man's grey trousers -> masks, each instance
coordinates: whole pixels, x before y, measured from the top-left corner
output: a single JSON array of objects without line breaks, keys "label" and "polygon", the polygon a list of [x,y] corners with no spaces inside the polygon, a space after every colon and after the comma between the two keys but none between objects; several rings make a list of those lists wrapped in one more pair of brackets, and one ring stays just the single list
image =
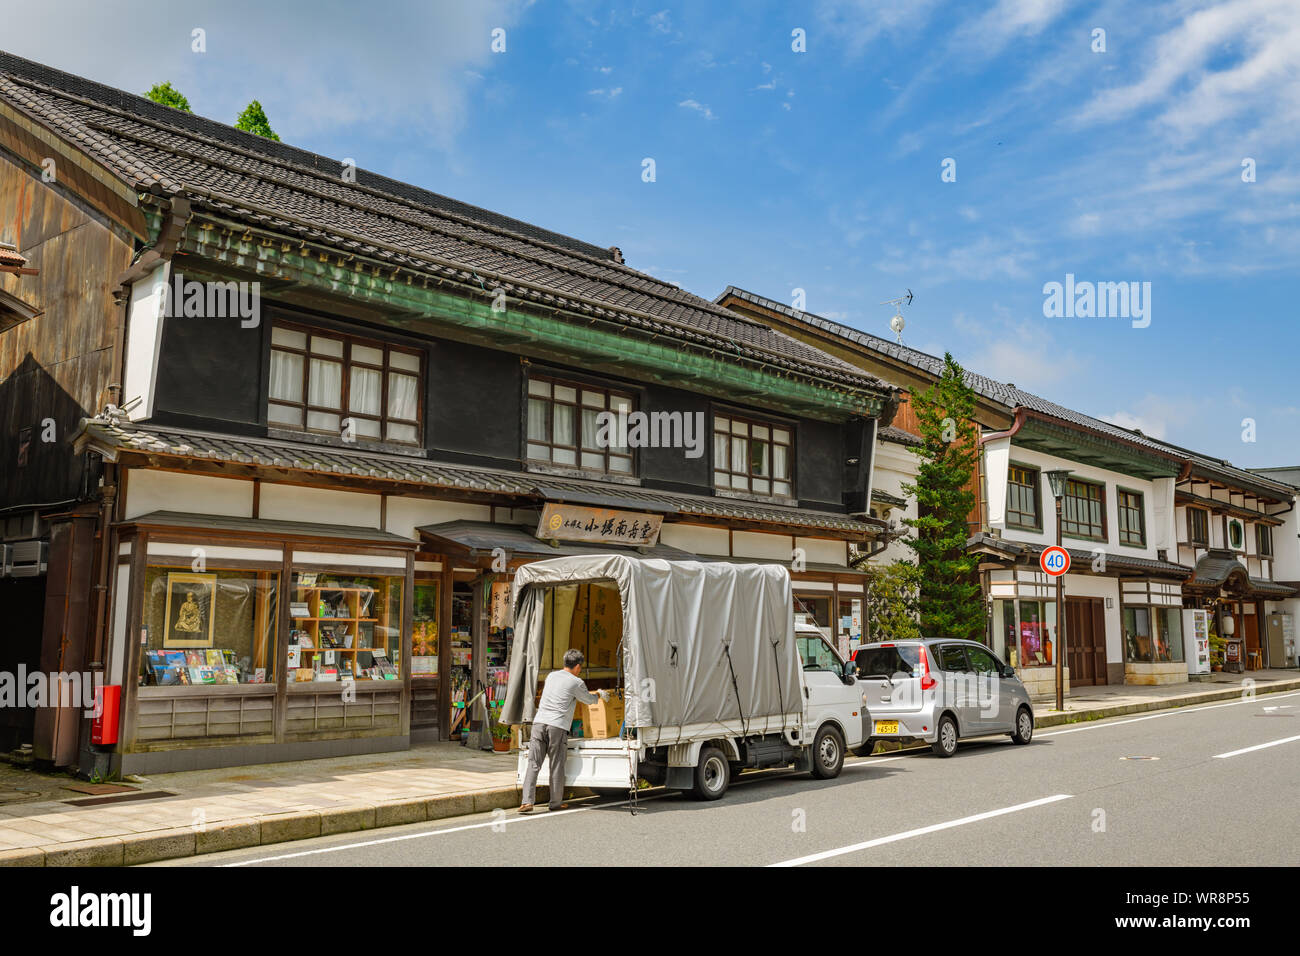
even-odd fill
[{"label": "man's grey trousers", "polygon": [[533,723],[531,733],[528,766],[524,777],[522,802],[525,806],[535,803],[536,781],[544,758],[549,760],[549,809],[558,809],[562,803],[564,794],[567,732],[547,724]]}]

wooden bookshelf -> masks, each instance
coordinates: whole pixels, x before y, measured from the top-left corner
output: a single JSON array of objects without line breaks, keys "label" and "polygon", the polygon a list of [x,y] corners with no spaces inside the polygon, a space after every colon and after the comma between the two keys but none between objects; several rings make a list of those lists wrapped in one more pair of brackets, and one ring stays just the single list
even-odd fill
[{"label": "wooden bookshelf", "polygon": [[[361,671],[357,663],[357,655],[361,652],[383,651],[390,662],[394,661],[394,648],[389,646],[389,611],[387,603],[376,589],[368,586],[294,585],[294,603],[306,603],[313,616],[291,618],[291,628],[306,633],[312,644],[311,648],[300,643],[300,667],[316,667],[317,656],[327,651],[336,651],[340,677],[347,673],[357,677]],[[349,635],[352,639],[352,646],[323,646],[323,635],[342,641]],[[322,605],[335,609],[335,615],[320,616]]]}]

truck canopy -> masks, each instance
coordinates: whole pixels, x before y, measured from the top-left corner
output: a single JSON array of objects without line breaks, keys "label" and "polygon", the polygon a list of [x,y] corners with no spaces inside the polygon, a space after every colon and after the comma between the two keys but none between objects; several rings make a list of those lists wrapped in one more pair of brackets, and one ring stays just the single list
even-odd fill
[{"label": "truck canopy", "polygon": [[[515,632],[501,721],[517,724],[529,721],[535,712],[535,697],[540,671],[555,668],[569,641],[569,633],[555,633],[555,600],[547,601],[547,590],[598,584],[616,589],[623,617],[619,652],[625,691],[625,723],[627,727],[669,727],[738,720],[744,723],[802,712],[801,666],[794,637],[791,582],[787,570],[782,566],[635,558],[611,554],[554,558],[525,565],[517,569],[511,595]],[[550,649],[551,659],[543,663],[543,648]]]}]

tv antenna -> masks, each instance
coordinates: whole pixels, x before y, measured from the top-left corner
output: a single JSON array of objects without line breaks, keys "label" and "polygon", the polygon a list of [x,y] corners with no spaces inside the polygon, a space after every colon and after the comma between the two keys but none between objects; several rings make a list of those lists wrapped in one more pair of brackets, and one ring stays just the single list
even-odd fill
[{"label": "tv antenna", "polygon": [[909,287],[905,295],[883,301],[880,305],[894,305],[896,314],[890,319],[889,326],[896,336],[897,344],[903,344],[902,333],[906,324],[902,312],[902,306],[911,304],[913,300],[913,294]]}]

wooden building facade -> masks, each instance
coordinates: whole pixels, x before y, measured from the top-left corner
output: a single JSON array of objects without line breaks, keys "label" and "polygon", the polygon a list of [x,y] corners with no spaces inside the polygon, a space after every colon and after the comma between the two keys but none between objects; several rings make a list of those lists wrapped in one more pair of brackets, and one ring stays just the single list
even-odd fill
[{"label": "wooden building facade", "polygon": [[[666,557],[786,563],[811,615],[829,631],[862,593],[862,575],[849,566],[850,545],[870,551],[885,525],[867,513],[876,420],[891,415],[897,390],[851,364],[626,266],[620,254],[363,171],[345,180],[337,163],[13,57],[0,56],[0,104],[39,140],[78,150],[77,165],[104,180],[122,207],[100,213],[121,247],[91,256],[81,272],[117,306],[102,313],[61,305],[24,324],[53,339],[103,335],[98,376],[75,400],[78,421],[49,452],[65,469],[90,468],[95,478],[68,497],[87,523],[72,551],[91,558],[72,588],[47,580],[43,647],[57,646],[75,603],[102,595],[102,630],[89,629],[85,665],[122,694],[112,742],[90,743],[82,720],[75,762],[100,771],[149,772],[399,749],[421,739],[447,739],[463,731],[468,701],[502,687],[510,634],[500,595],[517,565],[553,555],[619,549]],[[1,142],[20,189],[41,190],[40,163]],[[616,679],[616,661],[592,658],[593,682]],[[71,272],[46,278],[70,299]],[[76,203],[91,187],[64,183]]]}]

